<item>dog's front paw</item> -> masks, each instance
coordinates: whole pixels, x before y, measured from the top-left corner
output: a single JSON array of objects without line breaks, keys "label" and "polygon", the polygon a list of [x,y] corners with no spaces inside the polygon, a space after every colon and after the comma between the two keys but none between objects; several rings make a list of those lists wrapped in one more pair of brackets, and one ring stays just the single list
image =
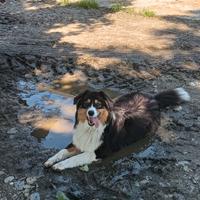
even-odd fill
[{"label": "dog's front paw", "polygon": [[52,169],[56,171],[61,171],[67,168],[66,167],[63,163],[64,162],[59,162],[61,163],[58,163],[52,166]]},{"label": "dog's front paw", "polygon": [[50,159],[48,159],[44,164],[44,166],[48,168],[49,167],[50,167],[55,163]]}]

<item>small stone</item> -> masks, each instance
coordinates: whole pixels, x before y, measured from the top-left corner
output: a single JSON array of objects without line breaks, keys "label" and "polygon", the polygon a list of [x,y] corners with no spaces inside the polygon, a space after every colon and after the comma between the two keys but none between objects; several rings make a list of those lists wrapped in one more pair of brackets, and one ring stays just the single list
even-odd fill
[{"label": "small stone", "polygon": [[48,70],[48,66],[44,64],[42,64],[40,68],[43,73],[47,72]]},{"label": "small stone", "polygon": [[16,183],[15,181],[15,186],[16,190],[23,190],[24,186],[24,181],[17,181]]},{"label": "small stone", "polygon": [[4,179],[4,183],[8,183],[12,181],[13,179],[14,181],[14,176],[10,176]]},{"label": "small stone", "polygon": [[23,192],[25,197],[28,197],[30,192],[30,189],[25,189]]},{"label": "small stone", "polygon": [[37,180],[37,178],[35,177],[28,177],[26,180],[26,182],[30,185],[34,184]]},{"label": "small stone", "polygon": [[29,78],[27,79],[32,78],[32,75],[30,74],[25,74],[25,78]]},{"label": "small stone", "polygon": [[9,138],[10,139],[14,139],[16,137],[14,135],[10,135]]},{"label": "small stone", "polygon": [[189,165],[191,163],[187,161],[180,161],[175,165],[178,166],[182,166]]},{"label": "small stone", "polygon": [[28,185],[24,185],[24,188],[28,190],[32,188],[34,186]]},{"label": "small stone", "polygon": [[0,176],[5,174],[5,172],[4,171],[0,171]]},{"label": "small stone", "polygon": [[149,183],[149,180],[143,179],[145,180],[140,181],[140,184],[143,185]]},{"label": "small stone", "polygon": [[137,187],[141,186],[140,185],[136,180],[135,185]]},{"label": "small stone", "polygon": [[38,192],[34,192],[36,193],[32,193],[30,196],[30,200],[40,200],[40,196]]},{"label": "small stone", "polygon": [[188,84],[193,87],[198,87],[200,84],[200,82],[198,81],[193,81]]},{"label": "small stone", "polygon": [[16,128],[12,128],[8,130],[7,133],[10,134],[16,134],[17,133],[17,129]]},{"label": "small stone", "polygon": [[8,198],[5,197],[1,198],[1,200],[8,200],[6,199]]},{"label": "small stone", "polygon": [[173,109],[173,110],[178,112],[182,110],[182,106],[178,106]]},{"label": "small stone", "polygon": [[88,165],[85,165],[79,168],[81,171],[88,172],[89,170],[89,169]]},{"label": "small stone", "polygon": [[185,172],[188,172],[193,171],[188,167],[190,166],[187,166],[191,164],[187,161],[180,161],[175,165],[177,166],[181,166]]}]

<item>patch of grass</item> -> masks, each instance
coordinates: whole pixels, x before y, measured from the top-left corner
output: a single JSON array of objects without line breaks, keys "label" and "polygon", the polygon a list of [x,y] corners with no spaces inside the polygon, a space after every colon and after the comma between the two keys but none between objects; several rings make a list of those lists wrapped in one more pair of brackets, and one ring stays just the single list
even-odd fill
[{"label": "patch of grass", "polygon": [[70,1],[71,0],[57,0],[58,3],[62,6],[69,6],[71,4]]},{"label": "patch of grass", "polygon": [[56,200],[70,200],[63,192],[59,191],[58,191],[56,195]]},{"label": "patch of grass", "polygon": [[111,7],[111,11],[114,12],[118,12],[124,10],[123,5],[119,3],[117,4],[113,4]]},{"label": "patch of grass", "polygon": [[58,3],[62,6],[71,6],[78,7],[86,9],[98,9],[99,7],[99,5],[97,1],[95,0],[82,0],[78,1],[66,0],[57,0]]},{"label": "patch of grass", "polygon": [[86,9],[98,9],[99,7],[99,5],[97,1],[95,0],[80,0],[80,1],[76,3],[78,7]]},{"label": "patch of grass", "polygon": [[129,8],[124,9],[125,12],[132,15],[135,14],[136,15],[137,14],[136,10],[132,7],[127,7]]},{"label": "patch of grass", "polygon": [[111,8],[111,11],[114,12],[118,12],[122,11],[131,15],[140,15],[146,17],[155,17],[156,15],[154,11],[148,9],[138,10],[134,9],[136,8],[130,7],[124,7],[123,4],[117,3],[119,4],[113,4]]},{"label": "patch of grass", "polygon": [[155,12],[148,9],[143,9],[140,13],[142,16],[147,17],[155,17],[156,13],[155,15]]}]

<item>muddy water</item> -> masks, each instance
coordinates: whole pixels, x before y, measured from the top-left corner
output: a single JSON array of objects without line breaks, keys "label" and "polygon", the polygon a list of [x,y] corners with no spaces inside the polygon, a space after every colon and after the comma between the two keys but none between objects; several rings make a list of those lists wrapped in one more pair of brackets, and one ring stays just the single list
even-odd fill
[{"label": "muddy water", "polygon": [[34,119],[34,114],[33,116],[31,125],[34,127],[32,134],[44,147],[49,148],[63,148],[67,146],[72,140],[73,128],[74,121],[75,107],[73,104],[73,96],[69,94],[65,93],[65,95],[57,94],[56,92],[44,91],[44,87],[42,91],[37,89],[37,86],[31,82],[20,81],[18,84],[20,91],[20,96],[26,103],[32,111],[38,110],[42,113],[39,119]]}]

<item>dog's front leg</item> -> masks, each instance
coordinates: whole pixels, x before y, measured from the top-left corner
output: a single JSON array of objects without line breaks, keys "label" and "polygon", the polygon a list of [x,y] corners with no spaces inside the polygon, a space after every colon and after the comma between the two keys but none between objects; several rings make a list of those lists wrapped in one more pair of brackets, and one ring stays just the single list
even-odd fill
[{"label": "dog's front leg", "polygon": [[65,149],[60,150],[60,151],[56,154],[48,159],[44,164],[45,167],[49,167],[58,162],[67,158],[76,154],[80,152],[73,144],[71,144]]},{"label": "dog's front leg", "polygon": [[95,152],[84,152],[80,154],[67,159],[52,166],[53,169],[56,170],[61,171],[65,169],[70,168],[81,166],[83,165],[92,163],[92,162],[97,160],[96,157],[96,156]]}]

